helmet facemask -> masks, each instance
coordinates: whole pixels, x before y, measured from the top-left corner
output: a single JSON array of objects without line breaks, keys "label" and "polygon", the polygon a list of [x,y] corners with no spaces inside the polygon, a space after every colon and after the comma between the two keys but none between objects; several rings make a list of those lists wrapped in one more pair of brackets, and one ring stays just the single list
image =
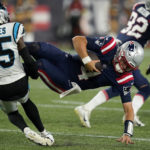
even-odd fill
[{"label": "helmet facemask", "polygon": [[125,56],[125,52],[124,51],[120,49],[117,53],[113,61],[113,64],[116,72],[120,73],[129,72],[135,69],[134,67],[129,64]]},{"label": "helmet facemask", "polygon": [[144,57],[144,51],[140,44],[134,41],[135,42],[131,41],[128,41],[118,48],[118,50],[114,58],[113,63],[114,67],[116,71],[116,72],[120,73],[129,72],[136,69],[141,63]]}]

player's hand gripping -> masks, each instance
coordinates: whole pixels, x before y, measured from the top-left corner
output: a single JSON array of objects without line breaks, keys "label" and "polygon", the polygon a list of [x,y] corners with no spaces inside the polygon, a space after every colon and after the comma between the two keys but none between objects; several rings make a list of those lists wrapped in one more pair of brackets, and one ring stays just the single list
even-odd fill
[{"label": "player's hand gripping", "polygon": [[97,62],[100,62],[100,60],[93,60],[91,61],[85,65],[88,70],[92,72],[96,71],[97,72],[101,73],[100,70],[97,69],[95,65],[96,65]]},{"label": "player's hand gripping", "polygon": [[150,64],[148,68],[146,71],[146,75],[150,74]]},{"label": "player's hand gripping", "polygon": [[134,142],[132,142],[131,137],[125,134],[123,134],[123,136],[116,140],[119,142],[127,144],[134,144]]}]

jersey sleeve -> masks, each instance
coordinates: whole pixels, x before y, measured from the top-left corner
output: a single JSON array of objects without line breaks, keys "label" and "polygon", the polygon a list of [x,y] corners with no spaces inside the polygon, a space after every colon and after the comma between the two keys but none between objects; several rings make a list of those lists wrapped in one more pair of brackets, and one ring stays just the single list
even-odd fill
[{"label": "jersey sleeve", "polygon": [[14,24],[13,33],[14,41],[17,43],[21,37],[22,38],[25,34],[25,32],[23,24],[21,24],[17,22]]},{"label": "jersey sleeve", "polygon": [[131,98],[130,89],[131,87],[126,86],[128,87],[123,87],[122,92],[120,94],[122,103],[124,103],[131,102]]},{"label": "jersey sleeve", "polygon": [[105,37],[91,38],[87,37],[87,43],[88,41],[87,45],[87,49],[95,52],[103,56],[103,55],[107,55],[107,57],[109,57],[114,56],[114,55],[116,52],[116,47],[115,49],[116,45],[116,41],[115,38],[114,38],[111,36],[107,36]]}]

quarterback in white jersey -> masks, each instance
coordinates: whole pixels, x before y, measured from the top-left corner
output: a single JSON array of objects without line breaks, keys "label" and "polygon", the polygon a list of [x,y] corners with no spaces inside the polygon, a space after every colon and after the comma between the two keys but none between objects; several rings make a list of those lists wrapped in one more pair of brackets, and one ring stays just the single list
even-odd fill
[{"label": "quarterback in white jersey", "polygon": [[[46,145],[50,146],[54,143],[54,139],[52,135],[48,132],[46,131],[40,118],[38,110],[36,106],[30,99],[28,93],[29,93],[28,84],[28,79],[26,75],[22,64],[20,60],[20,56],[22,57],[23,61],[29,72],[29,76],[34,79],[38,79],[38,70],[37,65],[33,58],[29,55],[28,49],[25,44],[23,40],[24,33],[24,29],[23,25],[17,22],[11,23],[9,21],[9,16],[6,8],[0,3],[0,105],[3,111],[6,113],[8,117],[10,122],[19,128],[25,135],[28,139],[38,144],[46,146]],[[17,103],[18,102],[20,102],[24,110],[28,117],[32,122],[41,134],[38,134],[34,131],[30,129],[21,115],[18,110]]]},{"label": "quarterback in white jersey", "polygon": [[25,33],[24,32],[24,28],[22,24],[15,22],[11,23],[7,23],[0,26],[0,85],[8,84],[18,80],[25,76],[25,74],[22,63],[20,61],[20,55],[19,55],[17,43],[18,43],[19,39],[23,37]]}]

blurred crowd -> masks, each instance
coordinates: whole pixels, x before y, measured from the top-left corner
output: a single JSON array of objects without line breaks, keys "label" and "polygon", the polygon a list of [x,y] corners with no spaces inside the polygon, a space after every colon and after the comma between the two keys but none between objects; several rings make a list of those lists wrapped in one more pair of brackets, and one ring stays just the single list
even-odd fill
[{"label": "blurred crowd", "polygon": [[3,2],[7,7],[10,14],[11,21],[17,21],[23,23],[25,27],[26,31],[26,35],[25,40],[28,41],[41,41],[64,42],[70,42],[72,37],[75,35],[100,36],[111,34],[115,36],[122,27],[126,25],[128,19],[132,8],[134,3],[135,3],[141,0],[48,0],[3,0]]}]

